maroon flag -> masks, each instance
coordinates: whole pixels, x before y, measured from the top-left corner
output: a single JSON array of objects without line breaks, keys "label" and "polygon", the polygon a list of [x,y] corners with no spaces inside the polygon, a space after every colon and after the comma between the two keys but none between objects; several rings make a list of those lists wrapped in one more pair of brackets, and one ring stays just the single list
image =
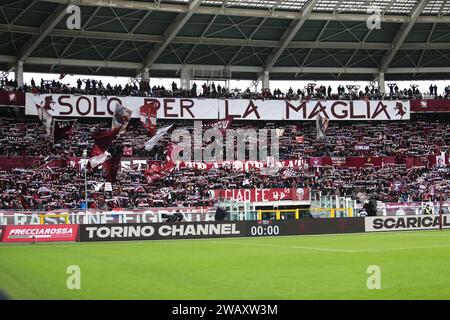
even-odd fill
[{"label": "maroon flag", "polygon": [[178,152],[179,148],[174,146],[173,144],[170,144],[167,149],[166,154],[166,162],[162,166],[159,164],[152,164],[150,168],[146,170],[144,174],[147,179],[148,183],[152,183],[160,179],[170,175],[173,171],[175,167],[175,164],[172,157],[174,155]]},{"label": "maroon flag", "polygon": [[121,156],[121,148],[118,146],[114,146],[113,144],[108,150],[108,151],[111,155],[111,157],[103,163],[103,166],[105,170],[106,174],[106,181],[112,183],[116,181],[117,174],[120,168]]},{"label": "maroon flag", "polygon": [[24,196],[22,195],[20,195],[20,201],[23,209],[28,209],[29,207]]},{"label": "maroon flag", "polygon": [[141,122],[148,131],[149,136],[151,137],[155,135],[156,134],[157,122],[157,102],[153,101],[152,101],[140,107],[140,118]]},{"label": "maroon flag", "polygon": [[111,145],[114,140],[118,135],[121,127],[115,129],[110,131],[97,133],[93,135],[94,143],[90,155],[89,165],[93,168],[99,165],[104,163],[111,155],[107,150]]},{"label": "maroon flag", "polygon": [[56,102],[53,100],[52,96],[46,96],[42,102],[41,100],[41,104],[35,104],[37,111],[39,119],[41,120],[44,125],[46,129],[46,133],[51,136],[51,132],[53,116],[49,113],[49,111],[53,111],[52,104],[53,106]]},{"label": "maroon flag", "polygon": [[144,174],[147,179],[148,183],[152,183],[166,176],[166,174],[163,170],[163,166],[162,168],[159,164],[152,164],[150,168],[146,170]]},{"label": "maroon flag", "polygon": [[121,128],[119,126],[118,128],[105,132],[96,133],[93,137],[94,141],[94,146],[92,150],[91,155],[98,155],[99,153],[95,154],[92,154],[100,151],[100,153],[101,153],[105,152],[116,138],[118,135]]},{"label": "maroon flag", "polygon": [[73,134],[73,127],[77,120],[56,120],[56,118],[53,122],[53,139],[54,143],[58,142],[59,140],[70,139]]}]

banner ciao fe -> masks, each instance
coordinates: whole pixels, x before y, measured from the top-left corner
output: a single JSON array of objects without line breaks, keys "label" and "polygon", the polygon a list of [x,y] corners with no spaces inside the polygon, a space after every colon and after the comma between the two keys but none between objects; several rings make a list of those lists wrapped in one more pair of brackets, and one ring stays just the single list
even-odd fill
[{"label": "banner ciao fe", "polygon": [[355,121],[374,120],[410,120],[410,101],[355,101],[321,100],[302,101],[296,100],[257,100],[235,99],[230,100],[220,99],[155,98],[141,97],[111,97],[50,94],[39,95],[26,93],[26,115],[38,115],[37,108],[41,107],[47,110],[52,116],[63,117],[111,117],[117,104],[121,104],[132,110],[132,118],[139,118],[140,106],[155,100],[158,106],[157,115],[158,119],[210,120],[215,119],[231,118],[245,120],[315,120],[320,115],[334,121],[339,120],[351,120]]}]

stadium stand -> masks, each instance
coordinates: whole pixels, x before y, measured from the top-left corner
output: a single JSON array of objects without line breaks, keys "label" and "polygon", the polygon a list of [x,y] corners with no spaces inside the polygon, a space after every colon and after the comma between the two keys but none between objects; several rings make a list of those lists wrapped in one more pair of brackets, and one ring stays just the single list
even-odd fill
[{"label": "stadium stand", "polygon": [[[66,23],[68,4],[63,1],[18,1],[2,7],[4,17],[19,17],[2,21],[4,44],[0,51],[0,105],[5,106],[0,123],[1,208],[34,208],[47,209],[67,207],[80,208],[84,197],[83,179],[76,167],[85,150],[92,149],[94,132],[110,129],[110,120],[81,118],[75,123],[73,138],[53,144],[44,127],[35,117],[24,117],[23,108],[26,95],[63,94],[78,96],[180,98],[222,99],[333,100],[372,100],[411,101],[411,112],[423,111],[424,115],[412,114],[411,121],[379,122],[331,122],[326,140],[317,140],[314,123],[306,122],[235,122],[232,128],[282,128],[280,159],[303,159],[306,165],[294,175],[282,172],[279,176],[266,177],[250,170],[245,174],[228,169],[202,171],[186,167],[149,184],[143,169],[120,170],[111,192],[96,193],[94,184],[105,179],[105,173],[99,169],[89,171],[90,206],[103,207],[119,206],[126,208],[183,205],[201,206],[211,202],[207,189],[226,187],[251,188],[257,186],[274,187],[308,186],[315,192],[325,195],[345,195],[356,199],[358,194],[376,192],[380,199],[409,201],[449,198],[448,171],[436,166],[436,155],[442,152],[449,154],[449,120],[433,113],[449,110],[450,86],[437,86],[435,81],[448,78],[448,15],[448,5],[442,1],[318,1],[192,1],[192,7],[185,1],[162,1],[156,4],[122,1],[117,3],[103,2],[100,9],[92,10],[92,3],[79,3],[83,23],[82,32],[68,28]],[[164,162],[169,141],[163,140],[150,152],[144,150],[147,131],[133,118],[127,131],[118,138],[123,160],[144,159],[157,163]],[[367,10],[372,2],[381,7],[383,29],[367,26]],[[37,78],[24,84],[24,72],[60,73],[59,79]],[[129,83],[114,86],[96,79],[99,75],[130,77]],[[225,82],[250,79],[258,89],[232,90]],[[154,78],[180,78],[179,84],[174,82],[169,88],[149,81]],[[292,81],[292,87],[283,92],[278,88],[270,88],[270,83],[279,80]],[[429,90],[420,92],[413,81],[430,81]],[[80,77],[74,86],[64,83],[66,74]],[[341,82],[336,91],[320,82],[329,80]],[[400,88],[394,81],[410,81],[411,88]],[[295,81],[309,80],[312,84],[298,89]],[[177,120],[175,128],[188,127],[193,124]],[[362,87],[350,84],[356,81],[364,81],[368,84]],[[168,121],[158,120],[158,127],[169,125]],[[15,80],[8,78],[14,70]]]},{"label": "stadium stand", "polygon": [[[245,172],[237,171],[230,167],[216,170],[201,170],[190,168],[179,169],[170,175],[150,184],[146,180],[144,169],[136,170],[132,168],[120,172],[111,192],[95,192],[96,183],[105,179],[103,170],[96,169],[89,173],[89,195],[91,208],[111,209],[117,207],[133,209],[151,207],[164,207],[185,206],[198,207],[214,205],[208,190],[232,188],[274,188],[309,187],[314,192],[324,195],[348,196],[356,200],[359,193],[377,194],[379,199],[386,202],[431,201],[447,200],[450,196],[450,173],[432,165],[429,159],[441,151],[450,152],[450,124],[448,119],[438,119],[428,116],[416,116],[413,121],[362,123],[331,123],[327,140],[316,140],[315,125],[308,122],[297,123],[268,123],[252,122],[234,123],[233,128],[285,128],[284,133],[280,140],[280,159],[306,159],[309,166],[293,175],[287,177],[282,170],[278,176],[262,176],[255,169]],[[0,185],[0,209],[30,209],[51,210],[68,208],[73,209],[80,208],[84,197],[84,181],[80,171],[69,164],[73,157],[82,157],[83,150],[92,146],[92,132],[99,130],[107,130],[111,120],[86,120],[76,122],[72,139],[60,141],[54,145],[39,120],[30,116],[15,121],[5,118],[0,119],[0,165],[6,158],[23,157],[36,160],[34,164],[1,172]],[[145,130],[138,121],[131,121],[127,132],[117,138],[123,146],[122,159],[144,158],[156,161],[164,160],[168,139],[164,139],[150,152],[144,151],[144,144],[148,137]],[[366,159],[362,166],[350,163],[344,167],[335,160],[344,157],[357,157]],[[383,168],[367,159],[377,159],[385,157]],[[192,129],[192,123],[177,123],[176,127]],[[313,159],[321,159],[324,163],[315,167]],[[356,144],[369,147],[361,151],[355,149]],[[160,120],[159,126],[167,125],[168,121]],[[49,163],[46,167],[42,168],[42,163]],[[329,157],[333,163],[325,162]],[[299,143],[295,137],[301,137]]]}]

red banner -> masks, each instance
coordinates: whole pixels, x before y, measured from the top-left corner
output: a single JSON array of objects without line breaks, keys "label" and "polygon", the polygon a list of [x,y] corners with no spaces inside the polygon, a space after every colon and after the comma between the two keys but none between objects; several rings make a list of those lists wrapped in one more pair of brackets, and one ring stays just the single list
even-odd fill
[{"label": "red banner", "polygon": [[299,201],[310,201],[310,192],[308,188],[285,188],[263,189],[225,189],[213,190],[215,199],[226,199],[234,201],[247,202],[268,202],[288,200]]},{"label": "red banner", "polygon": [[25,169],[33,167],[33,165],[37,165],[41,164],[40,158],[38,157],[26,157],[14,156],[12,157],[0,157],[0,170],[3,170],[10,171],[15,168],[21,168]]},{"label": "red banner", "polygon": [[0,91],[0,105],[11,106],[25,106],[25,93],[21,92]]},{"label": "red banner", "polygon": [[[436,166],[436,155],[421,157],[395,157],[395,156],[381,157],[315,157],[291,160],[275,161],[273,165],[279,168],[290,168],[303,169],[306,163],[313,167],[330,166],[336,165],[342,167],[360,167],[369,166],[380,167],[384,165],[406,164],[408,168],[413,167],[432,166]],[[267,167],[268,161],[225,161],[223,162],[182,162],[178,165],[180,169],[187,168],[194,168],[200,170],[209,170],[214,168],[231,167],[242,171],[247,169]],[[43,164],[39,157],[0,157],[0,170],[4,170],[9,171],[15,168],[20,168],[27,169],[35,165]],[[121,166],[122,170],[144,170],[149,168],[154,164],[161,164],[161,161],[151,160],[147,160],[143,158],[131,158],[121,159]],[[66,161],[55,161],[52,166],[62,167],[66,166],[79,167],[81,158],[77,157],[71,157]],[[446,165],[450,167],[450,154],[446,154]]]},{"label": "red banner", "polygon": [[331,162],[334,167],[345,167],[347,163],[347,161],[346,157],[331,157]]},{"label": "red banner", "polygon": [[67,225],[41,225],[13,226],[6,226],[4,230],[4,234],[2,240],[4,242],[51,242],[72,241],[76,241],[76,238],[78,229],[78,225],[71,224]]},{"label": "red banner", "polygon": [[383,164],[383,157],[315,157],[313,158],[309,158],[309,165],[313,167],[331,166],[338,167],[350,167],[359,168],[369,166],[381,167]]},{"label": "red banner", "polygon": [[[430,166],[437,166],[437,156],[440,156],[438,155],[432,155],[428,156],[428,159]],[[440,165],[444,166],[450,166],[450,154],[446,154],[445,157],[445,163]]]},{"label": "red banner", "polygon": [[411,111],[416,113],[441,112],[450,112],[450,100],[448,99],[439,99],[441,100],[433,99],[426,99],[422,100],[414,100],[410,101]]},{"label": "red banner", "polygon": [[[313,167],[318,167],[329,166],[347,168],[359,168],[372,166],[375,167],[381,167],[385,165],[406,164],[407,168],[416,167],[426,167],[429,165],[434,165],[436,162],[436,156],[430,156],[428,161],[421,158],[411,157],[397,157],[393,156],[385,157],[372,157],[368,156],[366,157],[315,157],[309,158],[309,165]],[[447,159],[447,165],[450,165],[450,156]]]},{"label": "red banner", "polygon": [[[231,167],[236,170],[240,171],[244,171],[249,169],[258,168],[263,168],[268,167],[269,163],[266,161],[224,161],[222,162],[181,162],[179,165],[180,168],[192,168],[200,170],[208,170],[222,168],[227,167]],[[269,165],[279,168],[294,168],[303,169],[305,164],[305,159],[296,159],[295,160],[291,160],[273,161],[275,162]]]}]

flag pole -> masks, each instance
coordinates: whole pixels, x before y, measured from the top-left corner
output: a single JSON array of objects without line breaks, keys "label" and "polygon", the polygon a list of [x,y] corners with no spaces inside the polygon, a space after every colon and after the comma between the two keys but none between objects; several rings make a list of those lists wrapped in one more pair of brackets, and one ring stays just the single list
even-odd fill
[{"label": "flag pole", "polygon": [[88,210],[88,195],[87,178],[87,164],[86,160],[87,156],[87,149],[83,150],[84,167],[84,173],[85,191],[85,214],[87,214]]}]

